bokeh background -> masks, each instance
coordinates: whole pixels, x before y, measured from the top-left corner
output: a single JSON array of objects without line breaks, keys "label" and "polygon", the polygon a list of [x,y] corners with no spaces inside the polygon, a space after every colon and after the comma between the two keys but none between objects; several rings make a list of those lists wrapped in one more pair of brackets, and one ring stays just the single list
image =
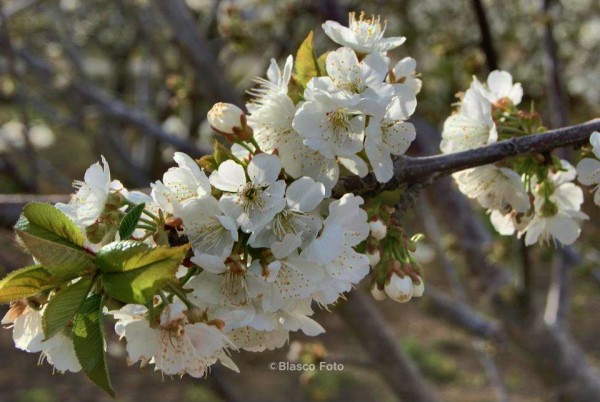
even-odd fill
[{"label": "bokeh background", "polygon": [[[388,36],[407,36],[407,42],[392,54],[392,58],[415,57],[423,82],[416,118],[420,140],[409,151],[414,155],[437,153],[438,129],[449,114],[457,92],[466,89],[474,74],[483,79],[494,67],[509,71],[524,85],[526,105],[533,104],[550,128],[586,121],[600,115],[600,3],[594,0],[459,0],[453,1],[419,0],[380,1],[288,0],[271,1],[251,0],[3,0],[0,30],[0,210],[0,274],[29,263],[14,243],[8,205],[22,199],[13,194],[68,194],[72,180],[81,178],[86,168],[103,154],[109,161],[113,177],[132,187],[147,187],[149,182],[160,178],[177,148],[196,155],[210,147],[211,134],[205,114],[218,100],[242,104],[255,76],[263,75],[271,57],[282,62],[313,29],[318,53],[335,47],[319,27],[327,18],[346,22],[348,10],[380,15],[386,20]],[[253,401],[327,401],[398,400],[372,359],[354,335],[355,329],[333,308],[329,311],[319,309],[316,318],[328,332],[312,340],[293,333],[290,347],[258,354],[233,352],[242,374],[215,369],[207,380],[164,378],[150,369],[126,368],[124,347],[115,340],[108,345],[118,401],[207,401],[235,399]],[[495,401],[507,396],[514,401],[554,400],[555,395],[531,369],[532,360],[516,346],[488,332],[474,337],[471,330],[449,323],[444,309],[431,296],[402,305],[387,301],[376,304],[402,349],[441,396],[448,401]],[[548,290],[558,275],[566,299],[558,315],[594,365],[600,361],[599,287],[598,213],[588,201],[584,209],[592,216],[570,261],[547,248],[535,248],[524,255],[517,240],[494,237],[485,250],[487,257],[516,272],[525,259],[534,275],[533,298],[543,316],[547,311]],[[411,232],[425,231],[429,236],[419,251],[428,285],[441,295],[458,292],[447,270],[449,264],[471,304],[494,329],[496,323],[484,293],[470,273],[459,246],[464,240],[446,230],[448,213],[443,207],[445,194],[434,187],[415,210],[406,214],[406,224]],[[0,331],[0,400],[24,402],[83,401],[110,400],[79,374],[55,375],[47,363],[37,367],[38,357],[13,349],[10,330]],[[271,372],[268,362],[302,358],[344,363],[343,372]],[[486,222],[483,212],[476,212],[482,223]]]}]

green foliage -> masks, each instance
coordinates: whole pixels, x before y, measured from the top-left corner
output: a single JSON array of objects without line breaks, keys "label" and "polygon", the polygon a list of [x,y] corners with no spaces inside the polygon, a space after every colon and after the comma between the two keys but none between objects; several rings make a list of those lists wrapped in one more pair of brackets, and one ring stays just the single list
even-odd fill
[{"label": "green foliage", "polygon": [[104,352],[104,337],[102,323],[102,297],[99,295],[93,295],[84,302],[75,316],[72,330],[73,340],[76,355],[84,371],[90,380],[91,380],[114,398],[115,394],[110,379],[106,362],[106,356]]},{"label": "green foliage", "polygon": [[133,241],[122,241],[107,245],[98,252],[96,262],[98,267],[103,273],[102,277],[105,290],[111,297],[124,302],[145,304],[151,300],[156,291],[175,278],[175,272],[189,249],[189,245],[178,247],[152,247],[144,243]]},{"label": "green foliage", "polygon": [[90,290],[92,283],[92,279],[84,278],[67,287],[56,294],[49,302],[44,312],[42,323],[44,333],[47,339],[59,332],[69,324],[85,300]]},{"label": "green foliage", "polygon": [[40,265],[34,265],[22,268],[9,273],[5,278],[0,281],[0,303],[8,302],[32,296],[45,290],[53,286],[52,281],[52,275],[44,268]]},{"label": "green foliage", "polygon": [[121,239],[127,239],[132,235],[136,228],[138,222],[142,214],[145,207],[145,203],[141,203],[132,208],[122,219],[119,228],[119,234]]},{"label": "green foliage", "polygon": [[311,31],[301,45],[298,50],[295,61],[296,82],[303,88],[306,88],[307,83],[314,77],[323,75],[317,58],[314,51],[313,36],[314,36],[313,31]]},{"label": "green foliage", "polygon": [[88,253],[82,248],[85,241],[85,237],[78,228],[66,215],[50,204],[40,203],[31,203],[25,206],[23,214],[15,226],[16,232],[31,254],[52,274],[62,278],[72,278],[82,271],[91,267],[93,263],[92,255]]},{"label": "green foliage", "polygon": [[415,362],[425,377],[439,383],[445,383],[453,381],[458,377],[458,370],[454,359],[443,355],[434,349],[422,347],[417,340],[409,339],[401,343],[402,347]]}]

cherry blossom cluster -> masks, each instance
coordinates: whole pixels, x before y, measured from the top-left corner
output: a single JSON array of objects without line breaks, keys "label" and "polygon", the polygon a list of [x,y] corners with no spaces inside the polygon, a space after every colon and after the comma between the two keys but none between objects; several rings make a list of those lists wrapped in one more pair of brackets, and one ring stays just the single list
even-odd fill
[{"label": "cherry blossom cluster", "polygon": [[[526,245],[551,242],[569,245],[576,241],[581,232],[580,223],[589,217],[581,211],[584,198],[582,189],[574,183],[578,172],[569,162],[548,154],[532,154],[497,163],[464,170],[453,175],[460,191],[477,202],[488,211],[494,228],[501,234],[523,236]],[[524,111],[517,108],[523,98],[523,90],[520,83],[514,83],[511,75],[504,71],[492,71],[484,84],[474,77],[471,86],[461,97],[457,111],[445,120],[440,148],[443,153],[449,153],[476,148],[502,140],[545,131],[538,114],[534,110]],[[589,185],[597,184],[600,172],[597,159],[586,159],[579,164],[579,182]],[[598,138],[595,133],[590,140],[594,145],[594,152],[599,155]]]},{"label": "cherry blossom cluster", "polygon": [[[208,123],[218,135],[214,153],[196,160],[183,153],[174,153],[174,166],[152,185],[150,194],[128,190],[117,180],[113,180],[106,159],[89,167],[69,203],[54,205],[85,237],[80,251],[95,262],[77,274],[81,276],[14,302],[1,324],[12,327],[16,347],[42,355],[59,371],[79,371],[87,364],[75,348],[67,325],[56,333],[48,328],[59,318],[52,310],[71,308],[61,295],[83,289],[83,296],[109,294],[102,315],[114,317],[116,334],[125,341],[129,364],[152,365],[166,375],[204,376],[215,362],[237,371],[230,352],[239,350],[260,351],[282,347],[288,341],[290,332],[301,331],[312,337],[325,331],[312,317],[314,305],[326,307],[338,301],[372,271],[372,293],[378,301],[388,296],[401,303],[422,295],[424,287],[419,266],[413,256],[418,238],[408,238],[394,216],[394,207],[349,193],[332,199],[332,191],[341,175],[366,176],[371,170],[380,183],[393,178],[392,156],[403,154],[415,137],[415,127],[406,121],[414,112],[421,81],[415,76],[416,62],[408,57],[391,66],[387,52],[403,44],[404,37],[384,38],[385,24],[377,17],[351,14],[349,28],[328,20],[323,26],[325,33],[341,47],[316,58],[310,41],[305,41],[296,59],[289,55],[282,70],[273,59],[264,78],[258,78],[245,111],[233,104],[217,103],[208,113]],[[73,230],[39,223],[48,233],[19,232],[26,241],[36,236],[79,250]],[[164,278],[164,268],[182,251],[172,278]],[[53,263],[56,254],[37,254]],[[132,283],[111,281],[117,274]],[[33,212],[25,218],[38,225]]]}]

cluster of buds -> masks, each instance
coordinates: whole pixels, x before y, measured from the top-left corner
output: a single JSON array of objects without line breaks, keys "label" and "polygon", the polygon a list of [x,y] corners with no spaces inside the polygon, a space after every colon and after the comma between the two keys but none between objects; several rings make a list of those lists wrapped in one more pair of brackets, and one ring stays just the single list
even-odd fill
[{"label": "cluster of buds", "polygon": [[402,264],[398,261],[393,261],[389,266],[386,278],[383,284],[374,281],[371,286],[371,293],[374,299],[380,301],[385,300],[386,296],[395,301],[402,303],[407,302],[414,297],[421,297],[424,292],[424,282],[419,273],[411,264]]},{"label": "cluster of buds", "polygon": [[388,297],[396,302],[407,302],[413,297],[420,297],[424,291],[424,282],[421,276],[419,265],[413,254],[416,250],[416,244],[423,237],[418,235],[409,239],[394,216],[395,208],[385,205],[374,205],[370,204],[368,209],[370,217],[369,222],[370,234],[365,247],[373,273],[371,287],[371,293],[374,299],[380,301],[384,300]]}]

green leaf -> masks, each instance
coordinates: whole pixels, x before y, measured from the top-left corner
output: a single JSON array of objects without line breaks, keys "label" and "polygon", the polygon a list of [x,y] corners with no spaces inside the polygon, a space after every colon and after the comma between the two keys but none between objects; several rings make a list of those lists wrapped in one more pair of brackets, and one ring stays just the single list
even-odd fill
[{"label": "green leaf", "polygon": [[32,265],[11,272],[4,278],[0,282],[0,303],[4,303],[21,299],[32,296],[56,285],[52,280],[52,275],[44,268],[40,265]]},{"label": "green leaf", "polygon": [[145,203],[141,203],[132,208],[122,219],[119,228],[119,235],[122,240],[126,239],[132,235],[136,228],[138,222],[142,214],[145,207]]},{"label": "green leaf", "polygon": [[42,325],[46,339],[50,338],[68,325],[71,321],[85,300],[90,290],[92,283],[91,279],[83,278],[82,279],[57,293],[49,302],[45,308],[42,321]]},{"label": "green leaf", "polygon": [[314,50],[313,37],[313,32],[311,31],[301,45],[298,50],[295,61],[296,80],[301,87],[305,88],[308,82],[314,77],[322,75]]},{"label": "green leaf", "polygon": [[317,60],[317,64],[319,69],[320,74],[318,75],[326,75],[326,61],[328,54],[329,56],[330,51],[327,51],[319,56]]},{"label": "green leaf", "polygon": [[25,206],[23,214],[15,226],[16,233],[33,256],[51,273],[63,278],[72,278],[82,271],[92,266],[94,258],[82,248],[85,238],[83,234],[71,220],[63,213],[50,204],[38,203],[31,203]]},{"label": "green leaf", "polygon": [[189,245],[177,247],[152,247],[144,243],[133,241],[122,241],[110,244],[102,248],[97,254],[96,263],[98,267],[103,273],[102,277],[105,291],[112,297],[123,302],[144,304],[152,299],[156,291],[175,278],[176,271],[187,252]]},{"label": "green leaf", "polygon": [[23,214],[28,221],[62,238],[67,240],[77,246],[83,247],[85,240],[85,236],[77,226],[61,211],[51,204],[45,203],[34,202],[28,204],[24,207]]},{"label": "green leaf", "polygon": [[93,295],[84,301],[74,318],[72,333],[75,351],[77,358],[88,378],[114,398],[115,394],[110,379],[106,362],[106,356],[104,350],[104,338],[102,318],[102,297],[99,295]]}]

